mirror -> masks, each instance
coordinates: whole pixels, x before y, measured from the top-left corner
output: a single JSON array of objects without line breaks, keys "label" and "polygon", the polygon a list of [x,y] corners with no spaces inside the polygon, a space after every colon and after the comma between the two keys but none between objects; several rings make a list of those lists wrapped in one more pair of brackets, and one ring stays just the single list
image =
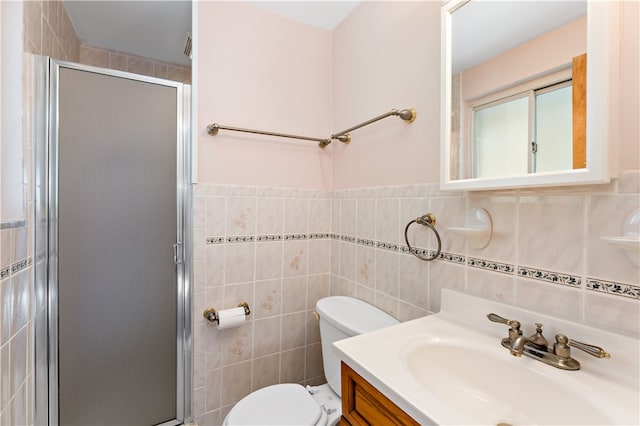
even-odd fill
[{"label": "mirror", "polygon": [[22,44],[22,37],[16,37],[15,34],[22,34],[23,25],[22,2],[4,2],[0,3],[0,181],[0,229],[14,228],[24,226],[26,222],[27,207],[26,186],[26,171],[24,165],[24,153],[27,147],[23,142],[22,107],[23,88],[21,84],[23,67]]},{"label": "mirror", "polygon": [[607,131],[609,68],[616,63],[607,44],[611,42],[608,30],[613,25],[611,5],[606,2],[574,1],[505,1],[453,0],[442,7],[442,62],[441,189],[465,190],[603,183],[608,182]]}]

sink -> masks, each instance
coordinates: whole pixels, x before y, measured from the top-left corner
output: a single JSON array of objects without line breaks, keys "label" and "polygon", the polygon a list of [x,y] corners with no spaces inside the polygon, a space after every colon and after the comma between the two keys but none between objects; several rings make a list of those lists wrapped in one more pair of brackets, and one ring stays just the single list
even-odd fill
[{"label": "sink", "polygon": [[[441,308],[439,313],[336,342],[334,346],[339,358],[420,424],[483,425],[606,425],[640,425],[640,341],[636,338],[619,334],[451,290],[443,288]],[[611,359],[598,359],[574,349],[571,355],[581,363],[581,369],[576,371],[561,370],[528,357],[514,357],[501,344],[501,339],[507,336],[507,326],[490,322],[486,317],[490,311],[521,321],[525,335],[534,332],[534,322],[544,322],[547,339],[560,332],[578,340],[601,346],[611,354]]]},{"label": "sink", "polygon": [[607,408],[580,395],[579,391],[559,383],[552,378],[537,371],[522,366],[518,358],[511,359],[506,357],[507,351],[501,352],[482,350],[463,343],[434,341],[430,342],[411,343],[403,352],[403,363],[412,376],[427,390],[443,401],[456,401],[456,408],[464,414],[482,424],[595,424],[599,425],[612,424],[614,419],[607,414]]}]

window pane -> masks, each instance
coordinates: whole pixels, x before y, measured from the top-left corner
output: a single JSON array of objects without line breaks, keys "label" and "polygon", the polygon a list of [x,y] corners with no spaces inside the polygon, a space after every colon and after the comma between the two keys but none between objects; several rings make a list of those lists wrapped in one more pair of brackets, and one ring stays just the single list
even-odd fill
[{"label": "window pane", "polygon": [[536,172],[567,170],[573,169],[572,152],[572,88],[570,85],[559,89],[536,95],[536,140],[537,144],[536,165]]},{"label": "window pane", "polygon": [[528,96],[475,111],[475,157],[476,161],[474,177],[491,177],[520,174],[526,174],[528,170],[528,149],[529,145],[528,128]]}]

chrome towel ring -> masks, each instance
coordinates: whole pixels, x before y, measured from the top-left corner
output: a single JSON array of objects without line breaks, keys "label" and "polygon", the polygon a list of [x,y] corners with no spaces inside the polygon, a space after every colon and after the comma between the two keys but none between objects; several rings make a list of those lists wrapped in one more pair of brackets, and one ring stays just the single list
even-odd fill
[{"label": "chrome towel ring", "polygon": [[[441,250],[441,239],[439,234],[435,227],[436,219],[435,215],[432,213],[428,213],[410,221],[406,226],[404,233],[405,241],[408,247],[410,252],[419,259],[425,261],[432,261],[436,259],[440,256]],[[408,228],[414,223],[423,225],[431,229],[435,235],[437,240],[437,250],[435,254],[431,257],[427,257],[419,254],[417,250],[411,247],[408,238]]]}]

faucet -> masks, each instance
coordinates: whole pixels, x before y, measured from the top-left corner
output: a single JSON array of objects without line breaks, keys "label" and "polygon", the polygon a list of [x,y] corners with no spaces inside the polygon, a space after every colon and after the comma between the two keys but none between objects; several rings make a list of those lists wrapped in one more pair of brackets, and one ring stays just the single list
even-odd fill
[{"label": "faucet", "polygon": [[518,336],[511,341],[510,350],[510,354],[517,357],[521,357],[522,356],[525,345],[529,345],[540,351],[548,352],[548,342],[546,338],[542,335],[542,323],[536,323],[536,333],[528,337],[522,335]]},{"label": "faucet", "polygon": [[555,335],[555,342],[552,347],[548,347],[548,342],[542,333],[542,323],[536,323],[536,332],[532,335],[528,337],[523,335],[520,329],[521,325],[519,321],[507,319],[492,313],[486,316],[491,322],[496,322],[510,326],[508,337],[502,339],[501,343],[503,347],[507,348],[512,356],[519,357],[524,355],[554,367],[566,370],[580,370],[580,364],[577,360],[571,357],[570,351],[570,347],[574,347],[580,349],[597,358],[610,358],[610,354],[600,347],[579,342],[569,338],[562,334]]}]

